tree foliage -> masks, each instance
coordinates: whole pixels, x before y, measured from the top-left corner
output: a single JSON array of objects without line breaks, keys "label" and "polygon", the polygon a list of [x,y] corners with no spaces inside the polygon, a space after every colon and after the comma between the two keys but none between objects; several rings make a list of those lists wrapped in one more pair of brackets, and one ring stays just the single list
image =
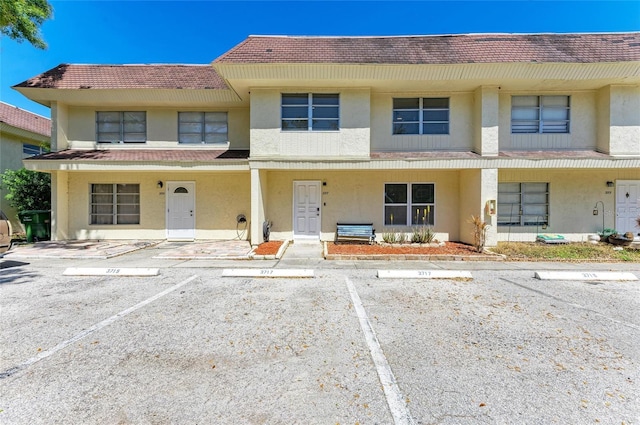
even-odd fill
[{"label": "tree foliage", "polygon": [[1,174],[0,186],[8,191],[6,198],[11,206],[15,208],[19,213],[24,211],[33,210],[49,210],[51,205],[51,179],[49,174],[28,170],[23,168],[18,170],[6,170],[4,174]]},{"label": "tree foliage", "polygon": [[44,21],[52,17],[53,10],[50,4],[45,0],[0,0],[0,33],[20,42],[26,40],[36,48],[45,49],[47,46],[40,34],[40,28]]}]

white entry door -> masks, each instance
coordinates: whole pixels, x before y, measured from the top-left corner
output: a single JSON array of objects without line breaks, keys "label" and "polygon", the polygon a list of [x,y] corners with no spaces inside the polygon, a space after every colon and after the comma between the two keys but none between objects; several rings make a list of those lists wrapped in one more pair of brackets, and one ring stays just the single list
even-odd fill
[{"label": "white entry door", "polygon": [[166,182],[166,189],[167,219],[167,239],[172,240],[195,240],[195,182]]},{"label": "white entry door", "polygon": [[637,226],[636,218],[640,215],[640,181],[630,181],[618,180],[616,183],[616,230],[621,233],[632,232],[635,236],[640,230]]},{"label": "white entry door", "polygon": [[321,182],[317,181],[294,181],[294,210],[293,214],[294,228],[294,238],[302,239],[306,238],[315,239],[320,237],[321,209]]}]

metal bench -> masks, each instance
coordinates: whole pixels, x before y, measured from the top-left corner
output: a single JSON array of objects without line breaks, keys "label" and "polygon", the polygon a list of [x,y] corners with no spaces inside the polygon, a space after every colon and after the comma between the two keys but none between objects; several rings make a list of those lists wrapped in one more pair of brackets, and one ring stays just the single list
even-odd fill
[{"label": "metal bench", "polygon": [[365,242],[370,244],[375,241],[375,230],[372,223],[337,223],[337,226],[335,243],[344,242]]}]

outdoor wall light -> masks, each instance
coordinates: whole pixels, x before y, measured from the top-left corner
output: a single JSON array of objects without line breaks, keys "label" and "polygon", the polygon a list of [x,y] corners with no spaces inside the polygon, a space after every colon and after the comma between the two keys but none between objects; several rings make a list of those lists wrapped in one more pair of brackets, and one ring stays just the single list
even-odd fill
[{"label": "outdoor wall light", "polygon": [[161,189],[164,186],[162,181],[158,181],[157,184],[157,188]]},{"label": "outdoor wall light", "polygon": [[607,187],[612,187],[614,186],[614,182],[612,181],[607,181],[606,184]]}]

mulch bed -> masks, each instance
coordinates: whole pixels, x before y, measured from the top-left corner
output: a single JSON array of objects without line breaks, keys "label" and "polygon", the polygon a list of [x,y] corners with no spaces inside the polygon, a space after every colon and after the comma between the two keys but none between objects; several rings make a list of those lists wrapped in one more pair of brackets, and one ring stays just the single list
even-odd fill
[{"label": "mulch bed", "polygon": [[271,241],[260,244],[256,249],[255,252],[256,255],[276,255],[278,251],[283,243],[283,241]]},{"label": "mulch bed", "polygon": [[341,244],[327,243],[328,254],[339,255],[435,255],[448,255],[457,256],[480,255],[473,246],[455,242],[445,242],[444,246],[435,247],[411,245],[412,244],[400,245],[396,245],[376,244],[372,245],[364,244]]}]

